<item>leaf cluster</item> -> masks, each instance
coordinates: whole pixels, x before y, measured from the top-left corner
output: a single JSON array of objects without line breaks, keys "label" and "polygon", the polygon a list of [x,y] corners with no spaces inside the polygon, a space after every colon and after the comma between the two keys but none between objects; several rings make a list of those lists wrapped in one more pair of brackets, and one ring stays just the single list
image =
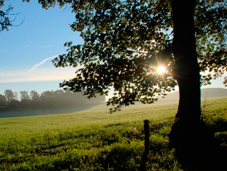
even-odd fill
[{"label": "leaf cluster", "polygon": [[[10,6],[4,11],[0,10],[0,32],[4,30],[8,30],[8,27],[12,26],[9,16],[9,14],[13,9],[14,8]],[[4,0],[0,0],[0,8],[4,6]]]},{"label": "leaf cluster", "polygon": [[[226,44],[227,36],[227,1],[222,1],[210,3],[205,3],[202,1],[198,3],[195,9],[195,31],[197,43],[197,53],[198,59],[200,66],[202,72],[208,72],[209,74],[203,76],[201,80],[202,80],[203,84],[210,84],[211,79],[215,79],[219,77],[224,74],[227,70],[226,65],[227,67],[227,48]],[[225,80],[226,82],[226,77]]]},{"label": "leaf cluster", "polygon": [[[54,65],[58,67],[74,66],[72,67],[83,66],[76,71],[76,77],[61,84],[62,87],[69,87],[71,91],[80,91],[85,90],[85,93],[89,98],[94,96],[98,93],[107,95],[110,91],[110,87],[114,87],[114,96],[106,104],[116,105],[113,110],[114,111],[125,105],[134,104],[135,100],[144,103],[153,103],[156,99],[156,95],[165,96],[166,92],[172,91],[177,84],[173,76],[174,61],[174,57],[172,49],[173,36],[172,32],[173,28],[172,12],[170,0],[110,0],[106,1],[98,0],[39,0],[43,7],[47,9],[53,7],[57,4],[61,7],[67,4],[71,5],[72,12],[75,13],[75,21],[70,25],[73,31],[79,32],[85,43],[81,45],[75,45],[71,42],[67,42],[65,45],[68,49],[66,54],[61,55],[53,61]],[[194,14],[196,45],[199,65],[202,72],[208,71],[214,74],[205,75],[201,78],[202,84],[209,84],[211,79],[221,76],[226,70],[227,57],[226,59],[227,4],[226,0],[211,1],[205,0],[197,0]],[[156,68],[161,65],[165,66],[167,70],[165,74],[161,75],[157,75]]]}]

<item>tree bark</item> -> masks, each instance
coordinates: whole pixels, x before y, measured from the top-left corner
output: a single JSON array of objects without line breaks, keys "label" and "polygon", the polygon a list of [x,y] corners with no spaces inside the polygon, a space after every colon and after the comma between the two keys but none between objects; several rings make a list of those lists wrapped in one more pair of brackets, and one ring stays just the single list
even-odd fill
[{"label": "tree bark", "polygon": [[[198,160],[200,156],[202,156],[204,148],[201,148],[207,140],[206,136],[206,130],[204,126],[200,120],[201,112],[201,104],[200,100],[201,96],[200,89],[200,70],[197,59],[196,46],[195,40],[194,19],[194,14],[195,0],[172,0],[173,25],[174,25],[173,51],[175,60],[175,64],[173,72],[176,79],[178,83],[179,89],[179,101],[178,110],[176,115],[175,122],[172,127],[171,131],[169,135],[170,142],[170,146],[175,148],[175,154],[182,166],[186,163],[192,162],[196,155]],[[187,164],[185,165],[187,168]]]},{"label": "tree bark", "polygon": [[200,120],[201,111],[201,107],[200,96],[201,98],[200,89],[200,71],[197,59],[196,46],[195,40],[194,21],[194,12],[195,0],[172,0],[172,4],[173,20],[174,28],[173,30],[174,34],[173,43],[175,62],[174,72],[174,76],[178,82],[179,90],[179,102],[178,111],[176,115],[176,120],[179,118],[187,121],[191,120],[198,121]]}]

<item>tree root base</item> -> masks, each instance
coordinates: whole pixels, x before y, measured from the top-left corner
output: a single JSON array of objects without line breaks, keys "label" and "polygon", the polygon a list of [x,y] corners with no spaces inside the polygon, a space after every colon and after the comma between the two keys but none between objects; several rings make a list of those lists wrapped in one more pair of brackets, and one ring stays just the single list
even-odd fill
[{"label": "tree root base", "polygon": [[175,155],[180,163],[182,167],[182,169],[187,170],[199,171],[203,170],[210,171],[219,171],[226,170],[227,166],[226,162],[227,158],[220,146],[214,137],[207,128],[205,124],[201,121],[193,121],[181,119],[176,119],[176,121],[173,125],[169,136],[170,142],[171,147],[175,148]]}]

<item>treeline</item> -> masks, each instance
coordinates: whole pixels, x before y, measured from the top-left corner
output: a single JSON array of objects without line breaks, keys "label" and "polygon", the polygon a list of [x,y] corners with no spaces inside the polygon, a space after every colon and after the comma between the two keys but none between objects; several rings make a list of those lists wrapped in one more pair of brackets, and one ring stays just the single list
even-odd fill
[{"label": "treeline", "polygon": [[84,97],[82,92],[78,92],[74,93],[68,90],[45,91],[40,94],[37,91],[33,90],[29,93],[28,91],[20,91],[20,97],[19,97],[17,92],[13,92],[12,90],[9,89],[5,90],[4,95],[0,94],[0,109],[1,111],[5,110],[32,109],[46,109],[61,108],[72,107],[90,105],[94,105],[102,103],[106,102],[105,101],[105,96],[103,96],[97,95],[96,98],[87,99],[85,95]]}]

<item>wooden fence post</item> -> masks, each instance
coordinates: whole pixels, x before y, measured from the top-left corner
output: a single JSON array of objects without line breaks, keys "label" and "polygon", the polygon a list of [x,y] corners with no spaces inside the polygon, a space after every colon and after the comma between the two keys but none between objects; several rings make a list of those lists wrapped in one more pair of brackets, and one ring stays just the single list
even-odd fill
[{"label": "wooden fence post", "polygon": [[144,126],[145,140],[145,153],[147,153],[148,155],[149,149],[149,121],[148,120],[144,120]]},{"label": "wooden fence post", "polygon": [[142,159],[140,167],[140,171],[147,171],[146,166],[147,158],[149,151],[149,122],[148,120],[144,120],[144,128],[145,140],[144,138],[145,149],[142,156]]}]

